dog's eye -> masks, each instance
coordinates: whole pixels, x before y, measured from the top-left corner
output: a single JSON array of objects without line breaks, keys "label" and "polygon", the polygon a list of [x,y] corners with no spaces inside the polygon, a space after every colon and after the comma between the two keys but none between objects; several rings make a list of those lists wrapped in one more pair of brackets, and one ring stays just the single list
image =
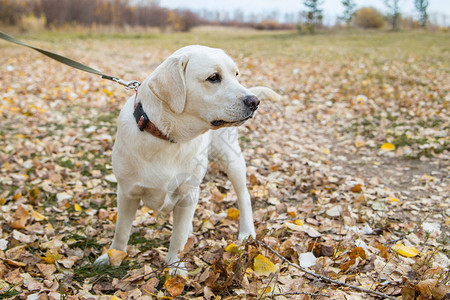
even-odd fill
[{"label": "dog's eye", "polygon": [[220,75],[218,73],[214,73],[214,74],[207,78],[207,82],[208,81],[212,83],[217,83],[221,81]]},{"label": "dog's eye", "polygon": [[239,76],[239,72],[236,72],[236,76]]}]

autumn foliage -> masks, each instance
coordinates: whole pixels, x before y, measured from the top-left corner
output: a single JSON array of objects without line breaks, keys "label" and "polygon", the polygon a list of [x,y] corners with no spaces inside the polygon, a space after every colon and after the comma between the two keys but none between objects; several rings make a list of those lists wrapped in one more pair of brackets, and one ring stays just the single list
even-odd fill
[{"label": "autumn foliage", "polygon": [[357,27],[366,28],[379,28],[383,27],[385,23],[384,16],[376,9],[372,7],[363,7],[356,12],[355,19],[354,21]]}]

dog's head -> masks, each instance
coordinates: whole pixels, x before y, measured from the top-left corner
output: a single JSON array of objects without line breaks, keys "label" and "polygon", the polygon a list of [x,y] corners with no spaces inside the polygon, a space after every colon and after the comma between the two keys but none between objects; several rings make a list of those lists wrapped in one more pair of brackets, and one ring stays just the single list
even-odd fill
[{"label": "dog's head", "polygon": [[248,119],[253,117],[260,101],[255,95],[238,82],[238,68],[234,62],[223,50],[201,46],[188,46],[180,49],[166,59],[149,77],[148,86],[153,93],[158,98],[175,114],[186,114],[198,119],[198,122],[203,122],[204,129],[215,129],[226,126],[237,126],[242,124]]}]

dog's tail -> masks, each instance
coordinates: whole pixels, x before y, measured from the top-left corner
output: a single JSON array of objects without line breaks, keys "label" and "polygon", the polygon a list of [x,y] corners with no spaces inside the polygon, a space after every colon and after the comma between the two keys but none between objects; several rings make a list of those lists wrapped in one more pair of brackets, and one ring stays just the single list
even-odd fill
[{"label": "dog's tail", "polygon": [[260,86],[256,86],[258,87],[253,87],[248,89],[257,96],[261,101],[266,100],[271,100],[276,101],[280,100],[282,96],[277,93],[271,89],[267,87]]}]

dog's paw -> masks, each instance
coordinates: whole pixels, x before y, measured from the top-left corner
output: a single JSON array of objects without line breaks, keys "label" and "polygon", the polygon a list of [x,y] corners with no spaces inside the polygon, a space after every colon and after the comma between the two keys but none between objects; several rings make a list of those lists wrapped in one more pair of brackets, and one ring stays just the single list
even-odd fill
[{"label": "dog's paw", "polygon": [[178,257],[175,255],[170,255],[168,254],[165,261],[167,266],[169,267],[169,273],[172,277],[173,276],[179,275],[183,277],[187,277],[188,274],[187,269],[184,262],[179,261]]},{"label": "dog's paw", "polygon": [[184,267],[184,263],[180,263],[179,266],[170,267],[169,275],[174,276],[178,275],[182,277],[188,277],[188,272],[185,266]]},{"label": "dog's paw", "polygon": [[239,232],[238,239],[240,241],[242,241],[250,237],[255,238],[256,236],[255,230],[253,229],[245,231],[244,230]]},{"label": "dog's paw", "polygon": [[94,265],[110,265],[110,261],[109,259],[108,252],[106,252],[95,260]]}]

